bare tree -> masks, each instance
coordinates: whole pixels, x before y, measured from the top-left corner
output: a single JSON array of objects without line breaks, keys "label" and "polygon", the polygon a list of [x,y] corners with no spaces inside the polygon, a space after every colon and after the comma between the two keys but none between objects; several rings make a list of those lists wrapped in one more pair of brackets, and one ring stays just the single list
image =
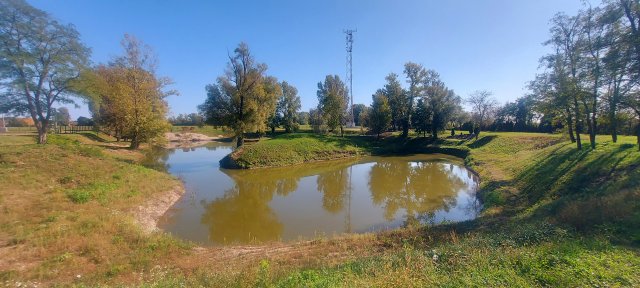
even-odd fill
[{"label": "bare tree", "polygon": [[466,103],[470,104],[472,108],[473,117],[476,123],[477,129],[475,137],[478,138],[478,135],[481,129],[483,129],[485,124],[495,110],[498,105],[497,101],[492,97],[492,92],[485,90],[480,90],[473,93],[466,99]]}]

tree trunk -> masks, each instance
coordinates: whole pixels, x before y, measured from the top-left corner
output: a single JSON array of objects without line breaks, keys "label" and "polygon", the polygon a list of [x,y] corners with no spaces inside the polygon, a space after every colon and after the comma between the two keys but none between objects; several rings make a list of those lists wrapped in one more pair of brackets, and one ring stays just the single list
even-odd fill
[{"label": "tree trunk", "polygon": [[140,145],[140,142],[137,135],[135,135],[131,137],[130,148],[131,149],[138,149]]},{"label": "tree trunk", "polygon": [[47,133],[46,128],[43,128],[37,127],[38,133],[38,144],[46,144],[47,142]]},{"label": "tree trunk", "polygon": [[579,114],[579,107],[576,96],[574,96],[574,108],[576,113],[575,122],[576,137],[577,149],[580,150],[582,149],[581,136],[580,138],[581,128],[580,117],[578,116]]},{"label": "tree trunk", "polygon": [[636,130],[636,135],[637,139],[638,149],[640,152],[640,122],[638,125],[637,123]]},{"label": "tree trunk", "polygon": [[617,143],[617,122],[616,111],[615,107],[610,107],[610,114],[609,116],[610,120],[611,134],[613,143]]},{"label": "tree trunk", "polygon": [[402,123],[402,129],[403,129],[402,133],[402,137],[404,138],[408,137],[409,123],[409,122],[406,118]]},{"label": "tree trunk", "polygon": [[344,130],[342,125],[340,125],[341,138],[342,137],[344,137]]},{"label": "tree trunk", "polygon": [[275,127],[271,127],[271,133],[274,134],[275,134]]},{"label": "tree trunk", "polygon": [[237,136],[236,147],[238,148],[244,145],[244,138],[242,132],[241,134]]},{"label": "tree trunk", "polygon": [[590,141],[590,145],[592,149],[595,149],[595,135],[592,119],[589,118],[589,115],[587,115],[588,132]]},{"label": "tree trunk", "polygon": [[576,141],[573,130],[573,120],[571,116],[570,110],[568,108],[566,109],[567,115],[568,131],[570,139],[572,143],[575,143]]}]

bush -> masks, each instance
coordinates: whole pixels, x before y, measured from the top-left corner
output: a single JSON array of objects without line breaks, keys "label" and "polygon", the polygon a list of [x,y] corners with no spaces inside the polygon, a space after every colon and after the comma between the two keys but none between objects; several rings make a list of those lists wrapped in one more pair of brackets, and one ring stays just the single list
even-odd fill
[{"label": "bush", "polygon": [[66,193],[67,197],[73,202],[79,204],[85,203],[89,201],[91,198],[91,194],[89,191],[82,189],[71,189],[73,190],[68,190]]}]

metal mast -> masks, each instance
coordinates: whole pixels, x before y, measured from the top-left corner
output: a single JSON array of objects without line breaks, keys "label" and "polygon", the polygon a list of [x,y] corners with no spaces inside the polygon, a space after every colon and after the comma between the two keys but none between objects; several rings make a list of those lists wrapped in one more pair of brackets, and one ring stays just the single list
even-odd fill
[{"label": "metal mast", "polygon": [[349,86],[349,90],[350,106],[348,109],[349,113],[347,127],[354,127],[355,125],[353,110],[353,100],[352,77],[352,57],[353,37],[353,33],[358,31],[357,30],[347,29],[342,31],[346,34],[346,49],[347,53],[346,64],[346,82]]}]

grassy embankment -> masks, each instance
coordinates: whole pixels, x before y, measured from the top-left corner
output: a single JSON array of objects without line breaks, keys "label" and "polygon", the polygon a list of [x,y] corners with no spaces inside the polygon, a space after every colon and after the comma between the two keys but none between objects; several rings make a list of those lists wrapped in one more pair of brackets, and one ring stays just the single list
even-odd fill
[{"label": "grassy embankment", "polygon": [[[176,181],[166,175],[140,167],[138,153],[123,149],[101,148],[79,136],[64,136],[58,143],[44,147],[26,143],[24,138],[0,138],[0,175],[9,184],[0,186],[0,253],[14,257],[0,257],[0,284],[24,279],[41,282],[85,283],[89,285],[123,283],[157,286],[274,286],[278,287],[409,286],[640,286],[640,170],[640,154],[633,145],[635,138],[625,136],[616,145],[603,136],[595,149],[576,150],[574,145],[553,135],[514,133],[484,133],[479,140],[429,142],[423,139],[370,141],[363,137],[325,137],[292,135],[264,141],[247,147],[263,154],[275,149],[283,154],[308,147],[321,151],[346,150],[361,153],[404,153],[430,151],[464,153],[466,161],[482,177],[481,196],[487,206],[482,216],[474,221],[430,227],[411,227],[383,233],[352,236],[334,240],[318,239],[297,244],[274,244],[258,247],[203,248],[191,249],[189,245],[160,233],[145,236],[123,212]],[[86,204],[76,201],[74,194],[90,195]],[[271,166],[282,161],[279,155],[263,163]],[[68,142],[69,137],[77,137],[88,145]],[[299,161],[316,158],[297,152]]]},{"label": "grassy embankment", "polygon": [[[596,149],[584,148],[579,152],[573,144],[555,135],[519,133],[484,133],[477,141],[441,140],[434,143],[424,139],[404,140],[393,138],[365,143],[354,137],[348,145],[339,137],[287,136],[289,146],[299,146],[296,142],[321,145],[325,142],[357,149],[362,153],[392,154],[397,153],[436,152],[454,154],[465,158],[465,162],[480,174],[483,180],[480,194],[486,208],[481,218],[465,223],[402,230],[390,234],[382,233],[378,240],[392,242],[380,253],[351,260],[339,265],[316,267],[292,271],[269,271],[268,262],[263,262],[257,280],[284,287],[312,286],[414,286],[433,285],[458,286],[640,286],[640,251],[640,155],[632,137],[624,137],[614,144],[608,136],[601,136]],[[290,149],[268,149],[283,139],[273,139],[247,147],[238,159],[255,167],[281,165],[279,154]],[[389,240],[397,235],[401,241]],[[309,151],[323,151],[317,148]]]},{"label": "grassy embankment", "polygon": [[[90,133],[86,137],[78,135],[59,136],[51,135],[47,146],[35,145],[35,136],[0,136],[0,286],[16,286],[18,282],[47,284],[80,282],[119,277],[124,271],[143,271],[168,262],[190,248],[186,244],[162,234],[145,235],[129,215],[132,209],[180,184],[178,180],[166,174],[149,169],[137,164],[142,158],[142,153],[132,151]],[[125,273],[124,277],[130,279],[133,275]]]}]

